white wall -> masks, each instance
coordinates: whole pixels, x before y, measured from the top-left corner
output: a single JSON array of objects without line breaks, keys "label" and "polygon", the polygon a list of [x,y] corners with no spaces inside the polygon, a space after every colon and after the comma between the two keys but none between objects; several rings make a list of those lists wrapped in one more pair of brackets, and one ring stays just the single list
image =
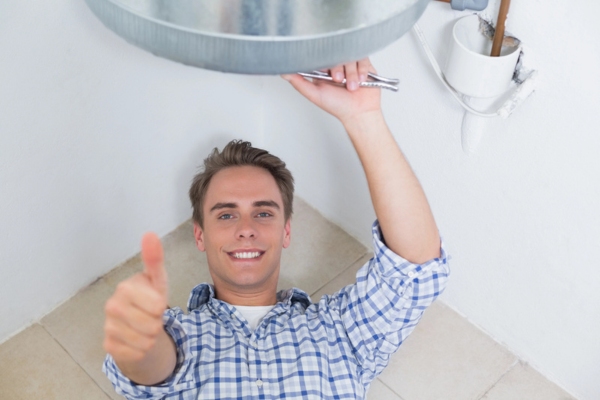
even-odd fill
[{"label": "white wall", "polygon": [[[16,332],[137,251],[142,233],[150,229],[164,235],[190,216],[186,190],[195,168],[212,147],[234,137],[245,137],[283,157],[295,173],[299,195],[365,243],[373,215],[361,167],[339,124],[301,99],[282,79],[225,75],[186,67],[153,56],[131,46],[104,28],[80,0],[33,2],[6,0],[0,3],[0,302],[0,342]],[[595,21],[600,4],[538,1],[513,1],[508,28],[530,47],[528,54],[544,76],[538,91],[508,121],[493,120],[477,154],[466,156],[459,147],[462,112],[434,76],[411,33],[373,57],[381,75],[402,78],[400,93],[384,93],[384,107],[390,126],[425,187],[441,231],[452,252],[453,278],[443,299],[532,364],[583,400],[600,398],[600,340],[600,293],[597,289],[600,274],[596,257],[600,241],[600,153],[598,84],[600,27]],[[420,23],[442,63],[452,20],[464,14],[450,11],[446,5],[433,1]]]},{"label": "white wall", "polygon": [[0,4],[0,302],[0,343],[68,298],[81,288],[139,251],[139,241],[144,231],[153,230],[163,236],[192,215],[186,193],[193,174],[211,148],[235,137],[259,140],[260,116],[257,108],[246,105],[256,103],[261,83],[260,78],[226,75],[183,66],[154,56],[131,46],[104,27],[88,9],[83,0],[35,1],[3,0]]},{"label": "white wall", "polygon": [[[426,190],[441,231],[451,251],[453,275],[444,300],[541,371],[581,399],[600,399],[600,290],[600,270],[596,255],[600,249],[600,122],[599,44],[600,28],[596,21],[600,11],[598,2],[573,3],[556,1],[513,1],[507,28],[526,43],[529,61],[543,74],[538,91],[508,120],[491,120],[478,152],[469,156],[462,152],[460,134],[462,111],[434,76],[412,32],[372,58],[381,75],[401,78],[400,93],[385,93],[383,101],[388,122]],[[367,244],[373,215],[364,178],[357,159],[341,127],[326,114],[314,108],[278,78],[269,78],[265,98],[266,139],[269,147],[289,163],[297,178],[299,194],[324,214]],[[420,23],[442,65],[445,59],[452,20],[466,14],[450,10],[445,4],[432,2]]]}]

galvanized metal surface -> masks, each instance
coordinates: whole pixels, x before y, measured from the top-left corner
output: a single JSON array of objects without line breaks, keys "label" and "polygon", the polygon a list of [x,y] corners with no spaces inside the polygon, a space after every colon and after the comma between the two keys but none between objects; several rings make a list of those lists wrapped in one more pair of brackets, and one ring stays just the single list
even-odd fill
[{"label": "galvanized metal surface", "polygon": [[248,74],[277,74],[316,70],[363,58],[395,41],[410,29],[421,16],[430,0],[85,0],[89,7],[106,26],[131,43],[162,57],[186,64],[219,71]]}]

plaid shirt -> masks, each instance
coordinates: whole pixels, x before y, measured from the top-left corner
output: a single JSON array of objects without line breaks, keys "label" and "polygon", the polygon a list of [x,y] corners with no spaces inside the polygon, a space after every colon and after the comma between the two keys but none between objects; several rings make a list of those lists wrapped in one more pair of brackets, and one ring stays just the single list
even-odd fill
[{"label": "plaid shirt", "polygon": [[295,288],[277,293],[278,302],[253,331],[235,307],[214,298],[214,288],[208,284],[197,285],[190,294],[187,315],[179,308],[166,310],[164,316],[165,329],[175,340],[177,351],[176,371],[159,386],[138,386],[123,375],[109,355],[102,368],[119,393],[130,399],[346,399],[364,399],[369,385],[388,363],[391,356],[416,326],[424,311],[445,288],[449,272],[446,253],[442,246],[441,257],[420,265],[412,264],[391,251],[382,241],[378,223],[373,224],[374,257],[359,270],[356,283],[345,287],[333,295],[323,296],[318,303],[313,303],[305,292]]}]

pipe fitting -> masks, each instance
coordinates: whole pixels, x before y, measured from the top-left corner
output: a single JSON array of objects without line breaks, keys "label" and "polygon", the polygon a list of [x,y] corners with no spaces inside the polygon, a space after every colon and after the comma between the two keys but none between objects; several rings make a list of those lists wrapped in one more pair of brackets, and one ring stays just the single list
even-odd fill
[{"label": "pipe fitting", "polygon": [[488,5],[488,0],[452,0],[450,1],[452,9],[457,10],[464,11],[462,10],[468,9],[478,11],[484,10]]}]

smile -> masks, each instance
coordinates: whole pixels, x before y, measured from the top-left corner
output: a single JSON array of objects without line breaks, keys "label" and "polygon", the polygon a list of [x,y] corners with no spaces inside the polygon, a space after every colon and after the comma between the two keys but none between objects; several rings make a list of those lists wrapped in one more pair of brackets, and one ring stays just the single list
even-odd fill
[{"label": "smile", "polygon": [[231,256],[237,259],[252,259],[260,257],[263,253],[264,252],[232,252],[234,253],[229,253]]}]

